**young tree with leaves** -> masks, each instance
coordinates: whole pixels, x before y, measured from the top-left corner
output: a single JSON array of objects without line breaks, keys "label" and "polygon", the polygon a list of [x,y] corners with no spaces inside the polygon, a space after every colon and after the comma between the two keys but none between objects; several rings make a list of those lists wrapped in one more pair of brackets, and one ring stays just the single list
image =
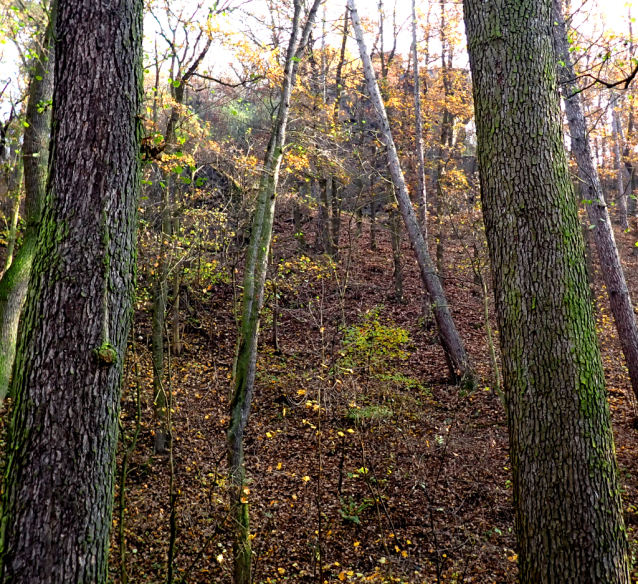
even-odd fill
[{"label": "young tree with leaves", "polygon": [[295,86],[298,67],[304,53],[321,0],[314,0],[306,16],[306,21],[302,29],[301,22],[303,9],[301,0],[294,0],[294,11],[291,35],[284,64],[283,81],[277,115],[274,122],[262,169],[250,240],[246,256],[241,324],[233,395],[231,402],[231,415],[227,437],[228,443],[228,460],[231,488],[231,517],[234,523],[234,584],[249,584],[251,580],[251,553],[249,527],[248,490],[245,485],[245,465],[243,445],[243,438],[250,411],[255,379],[260,316],[263,304],[279,174],[286,142],[286,131],[290,109],[292,92]]}]

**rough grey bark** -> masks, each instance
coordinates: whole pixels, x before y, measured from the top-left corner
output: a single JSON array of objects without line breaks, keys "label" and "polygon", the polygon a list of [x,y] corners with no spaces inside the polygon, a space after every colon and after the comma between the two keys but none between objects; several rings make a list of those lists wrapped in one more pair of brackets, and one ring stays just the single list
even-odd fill
[{"label": "rough grey bark", "polygon": [[306,47],[321,0],[314,0],[302,31],[300,25],[302,9],[302,0],[295,0],[291,36],[286,56],[280,103],[267,149],[262,170],[256,208],[253,219],[250,241],[247,250],[243,281],[242,318],[239,338],[233,394],[230,407],[230,420],[227,436],[229,476],[231,488],[231,516],[235,530],[233,547],[235,584],[251,584],[251,556],[248,490],[245,485],[245,468],[243,438],[250,411],[255,380],[260,317],[264,299],[264,289],[267,272],[279,173],[283,158],[292,91],[296,83],[298,67]]},{"label": "rough grey bark", "polygon": [[57,2],[54,0],[49,7],[50,21],[43,36],[41,53],[34,64],[31,76],[25,120],[29,124],[25,127],[22,150],[22,164],[24,172],[25,202],[25,219],[26,227],[22,244],[14,260],[0,280],[0,408],[8,392],[11,373],[15,356],[19,322],[26,297],[46,186],[51,112],[51,103],[53,87],[54,54],[51,49],[53,40],[52,34]]},{"label": "rough grey bark", "polygon": [[412,206],[394,142],[370,57],[365,42],[361,23],[354,0],[348,0],[353,26],[358,44],[371,101],[375,109],[380,128],[380,138],[386,147],[389,168],[395,188],[395,194],[420,271],[423,282],[432,302],[432,307],[440,338],[453,378],[462,378],[473,379],[474,374],[463,344],[452,318],[441,282],[435,270],[418,221]]},{"label": "rough grey bark", "polygon": [[571,140],[571,149],[577,163],[581,197],[584,201],[599,258],[600,269],[604,280],[610,304],[634,393],[638,398],[638,329],[632,303],[616,245],[613,231],[598,173],[593,161],[579,87],[569,51],[565,21],[560,0],[553,0],[553,17],[555,24],[553,29],[554,41],[560,62],[558,68]]},{"label": "rough grey bark", "polygon": [[553,39],[552,0],[522,0],[515,4],[505,0],[464,0],[465,22],[473,81],[482,204],[491,261],[501,341],[502,364],[509,431],[520,584],[629,584],[628,553],[604,377],[587,284],[582,236],[564,148]]},{"label": "rough grey bark", "polygon": [[106,584],[114,482],[115,451],[117,442],[122,369],[134,297],[136,213],[139,191],[139,168],[142,101],[142,1],[60,0],[55,30],[56,46],[55,86],[52,116],[52,148],[46,200],[37,240],[16,363],[15,402],[7,452],[9,456],[4,487],[0,541],[2,561],[0,582],[15,584]]}]

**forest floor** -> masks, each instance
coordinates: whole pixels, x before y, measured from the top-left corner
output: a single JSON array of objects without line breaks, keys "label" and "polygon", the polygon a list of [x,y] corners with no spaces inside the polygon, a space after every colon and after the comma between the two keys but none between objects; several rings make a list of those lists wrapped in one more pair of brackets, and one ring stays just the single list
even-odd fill
[{"label": "forest floor", "polygon": [[[278,267],[278,351],[272,341],[272,286],[262,329],[255,396],[245,442],[256,583],[321,582],[514,583],[517,575],[507,431],[503,407],[495,394],[484,325],[482,293],[474,281],[467,251],[451,238],[445,242],[445,287],[453,315],[478,372],[479,382],[475,389],[450,385],[445,360],[434,329],[424,326],[420,283],[410,247],[404,242],[404,302],[395,301],[389,232],[378,230],[378,251],[371,251],[368,222],[337,270],[325,257],[307,249],[300,253],[290,222],[275,225],[274,257]],[[172,522],[175,539],[175,583],[231,582],[232,578],[232,543],[228,517],[225,447],[231,372],[236,340],[235,299],[238,289],[230,282],[208,277],[183,288],[184,351],[171,360],[168,381],[173,390],[172,451],[174,506],[170,499],[171,457],[153,455],[152,383],[150,309],[141,302],[135,315],[134,336],[126,364],[122,416],[123,439],[118,452],[118,485],[125,446],[129,446],[139,418],[139,438],[130,456],[123,518],[129,583],[165,583]],[[600,276],[596,277],[596,317],[608,385],[632,561],[638,553],[638,433],[633,428],[636,408]],[[638,298],[638,259],[631,234],[617,234],[633,298]],[[121,583],[120,492],[117,488],[111,554],[111,577]],[[141,417],[136,416],[139,387]]]},{"label": "forest floor", "polygon": [[[275,226],[274,258],[279,265],[278,351],[272,342],[272,310],[266,309],[261,335],[256,390],[246,438],[246,454],[256,582],[382,582],[514,583],[517,575],[507,431],[503,407],[495,394],[483,318],[483,301],[464,248],[450,239],[445,244],[445,286],[452,312],[478,372],[480,382],[474,390],[448,384],[448,369],[434,329],[423,326],[420,280],[408,244],[404,243],[404,303],[395,302],[390,240],[387,230],[378,231],[378,251],[371,251],[368,223],[337,272],[323,256],[299,250],[289,222]],[[190,286],[185,303],[186,323],[184,352],[171,363],[171,382],[174,392],[173,436],[174,488],[179,495],[175,506],[177,582],[197,583],[232,581],[232,555],[225,476],[225,434],[236,331],[233,283]],[[164,583],[170,537],[169,459],[152,455],[151,403],[150,316],[139,310],[135,324],[136,354],[129,359],[124,395],[123,423],[127,437],[134,431],[136,383],[132,362],[139,362],[143,424],[127,480],[125,526],[130,582]],[[596,277],[596,317],[608,384],[632,560],[637,550],[638,501],[637,436],[632,426],[636,409],[603,287]],[[638,274],[633,235],[617,234],[627,275]],[[118,521],[116,512],[112,552],[114,581],[119,582]],[[638,279],[629,279],[633,297],[638,299]],[[349,266],[347,288],[343,266]]]}]

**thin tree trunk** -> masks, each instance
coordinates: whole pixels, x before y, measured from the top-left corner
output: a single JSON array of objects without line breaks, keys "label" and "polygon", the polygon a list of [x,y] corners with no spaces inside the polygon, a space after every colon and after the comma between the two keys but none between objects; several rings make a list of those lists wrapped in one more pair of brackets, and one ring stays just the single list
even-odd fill
[{"label": "thin tree trunk", "polygon": [[394,299],[397,302],[403,302],[403,276],[401,250],[401,243],[402,237],[400,220],[398,210],[395,202],[394,189],[391,183],[388,186],[388,205],[390,205],[389,216],[389,224],[391,239],[394,269],[393,277],[395,286]]},{"label": "thin tree trunk", "polygon": [[351,17],[357,40],[370,96],[380,125],[380,137],[386,146],[388,158],[388,164],[395,188],[395,195],[417,260],[424,285],[432,300],[433,310],[442,346],[449,362],[452,377],[456,379],[463,378],[473,380],[474,374],[460,336],[456,328],[439,278],[436,273],[426,244],[409,197],[405,180],[391,132],[371,61],[368,53],[363,34],[363,29],[356,8],[354,0],[347,0],[351,11]]},{"label": "thin tree trunk", "polygon": [[555,70],[557,59],[552,40],[552,0],[523,0],[515,5],[507,0],[464,0],[465,22],[473,82],[482,205],[492,269],[500,334],[504,389],[508,419],[520,584],[629,584],[627,539],[623,519],[609,409],[607,404],[603,370],[586,279],[582,234],[566,159]]},{"label": "thin tree trunk", "polygon": [[625,230],[629,228],[627,210],[627,197],[625,193],[624,179],[623,175],[624,171],[621,154],[622,148],[622,137],[620,117],[617,109],[619,100],[616,100],[612,107],[612,130],[614,145],[614,161],[616,173],[618,207],[619,211],[619,218],[621,227]]},{"label": "thin tree trunk", "polygon": [[[168,436],[166,409],[168,400],[167,389],[164,385],[164,338],[170,267],[168,254],[171,237],[179,234],[179,218],[174,214],[175,204],[175,176],[165,172],[156,166],[157,179],[156,184],[160,191],[161,225],[158,264],[152,288],[153,300],[152,338],[154,404],[155,429],[154,446],[155,453],[160,454],[166,453],[166,443]],[[171,74],[174,78],[174,83],[169,84],[174,104],[169,115],[164,136],[166,153],[170,153],[176,142],[176,132],[188,82],[193,76],[197,75],[197,70],[211,47],[213,37],[209,37],[201,51],[182,69],[180,65],[176,74],[171,65]],[[177,289],[171,316],[171,331],[174,342],[172,347],[175,355],[179,355],[182,347],[179,337],[180,320],[179,307],[179,289]],[[173,284],[179,286],[179,274],[176,273]],[[156,79],[156,85],[159,80],[159,70]],[[162,182],[167,186],[161,187]]]},{"label": "thin tree trunk", "polygon": [[[182,344],[180,330],[180,301],[181,275],[181,270],[176,267],[174,271],[172,287],[173,287],[173,303],[171,311],[171,329],[172,339],[171,348],[173,355],[178,356],[181,354],[183,345]],[[178,211],[177,191],[175,191],[175,200],[173,204],[174,211],[172,221],[172,232],[174,243],[174,250],[175,252],[179,244],[180,230],[181,229]]]},{"label": "thin tree trunk", "polygon": [[295,232],[295,238],[297,241],[300,252],[304,250],[306,246],[304,233],[303,228],[303,216],[301,206],[297,198],[295,198],[293,205],[293,221]]},{"label": "thin tree trunk", "polygon": [[377,251],[377,220],[376,222],[377,205],[376,194],[374,190],[372,175],[370,178],[370,251]]},{"label": "thin tree trunk", "polygon": [[142,96],[142,0],[120,0],[116,5],[85,0],[59,0],[55,31],[55,85],[52,116],[52,146],[46,204],[38,234],[15,369],[15,398],[2,505],[1,569],[0,582],[7,584],[105,584],[108,579],[109,532],[111,527],[122,372],[134,297],[136,210],[138,202]]},{"label": "thin tree trunk", "polygon": [[54,20],[57,10],[57,1],[53,0],[49,7],[50,19],[42,41],[42,51],[34,65],[30,81],[26,115],[27,126],[25,127],[22,151],[23,161],[25,197],[25,219],[26,227],[22,245],[10,267],[5,272],[0,280],[0,408],[9,390],[9,385],[16,349],[19,323],[27,293],[41,213],[45,197],[49,146],[52,95],[55,58],[52,50]]},{"label": "thin tree trunk", "polygon": [[339,245],[341,225],[342,198],[341,195],[340,188],[335,178],[332,178],[331,209],[332,216],[331,219],[331,237],[332,257],[337,261],[339,257]]},{"label": "thin tree trunk", "polygon": [[417,172],[418,186],[417,199],[420,210],[420,217],[424,240],[427,242],[428,238],[427,211],[427,201],[423,133],[423,118],[421,108],[421,94],[420,73],[417,42],[417,27],[416,0],[412,0],[412,23],[413,63],[415,122],[415,134],[417,161]]},{"label": "thin tree trunk", "polygon": [[19,218],[19,214],[21,202],[21,189],[23,165],[21,159],[16,159],[13,170],[9,173],[8,182],[9,197],[12,201],[11,215],[9,229],[9,234],[3,274],[9,269],[13,261],[17,237],[17,227]]},{"label": "thin tree trunk", "polygon": [[321,180],[321,207],[320,211],[322,219],[321,221],[322,229],[322,240],[324,253],[332,257],[333,253],[331,231],[330,210],[332,195],[332,178],[325,178]]},{"label": "thin tree trunk", "polygon": [[598,173],[593,162],[580,93],[580,88],[575,75],[568,47],[566,27],[560,0],[554,0],[553,15],[554,21],[559,24],[554,26],[554,40],[559,58],[565,64],[557,69],[561,82],[573,153],[576,159],[581,186],[581,191],[594,237],[599,259],[599,263],[629,374],[634,393],[638,398],[638,329],[629,292],[615,241],[613,230]]},{"label": "thin tree trunk", "polygon": [[[442,115],[436,172],[436,189],[437,193],[436,206],[437,219],[436,250],[436,263],[438,275],[443,275],[444,271],[444,206],[444,198],[443,179],[445,172],[444,156],[447,148],[452,139],[453,116],[445,105]],[[440,24],[441,58],[441,73],[446,101],[451,98],[451,87],[449,75],[449,64],[446,55],[449,51],[449,61],[451,61],[452,52],[447,42],[446,29],[446,0],[440,0],[441,20]]]},{"label": "thin tree trunk", "polygon": [[230,422],[227,435],[229,476],[231,489],[231,516],[234,523],[234,584],[251,584],[251,553],[248,499],[249,492],[245,485],[245,470],[243,438],[250,411],[255,379],[259,326],[271,239],[279,173],[283,155],[292,91],[295,85],[298,65],[303,55],[321,0],[315,0],[308,14],[303,31],[300,36],[300,23],[302,8],[301,0],[295,0],[291,36],[286,57],[280,105],[268,146],[261,177],[256,210],[254,215],[250,241],[246,256],[242,315],[234,390],[230,408]]},{"label": "thin tree trunk", "polygon": [[[155,421],[154,428],[154,453],[159,454],[166,454],[168,434],[167,419],[167,406],[168,398],[164,375],[164,330],[168,290],[168,246],[171,235],[170,204],[168,186],[158,185],[160,189],[161,203],[161,214],[162,224],[161,228],[156,272],[152,290],[153,297],[152,330],[153,390],[153,409]],[[167,180],[171,185],[171,176]]]}]

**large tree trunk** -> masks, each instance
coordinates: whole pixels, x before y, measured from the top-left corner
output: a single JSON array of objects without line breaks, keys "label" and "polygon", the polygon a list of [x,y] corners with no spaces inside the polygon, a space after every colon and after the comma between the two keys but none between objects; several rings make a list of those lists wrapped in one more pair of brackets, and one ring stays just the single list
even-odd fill
[{"label": "large tree trunk", "polygon": [[369,93],[379,121],[381,139],[386,146],[389,168],[395,188],[395,195],[417,260],[424,285],[432,301],[432,307],[442,345],[449,363],[452,377],[457,379],[465,377],[469,381],[474,375],[460,336],[456,328],[439,278],[436,273],[418,221],[412,206],[394,142],[370,57],[368,53],[363,34],[363,30],[354,0],[348,0],[349,7],[363,65]]},{"label": "large tree trunk", "polygon": [[554,23],[554,39],[559,59],[564,65],[558,67],[559,78],[561,82],[573,153],[577,163],[581,187],[581,196],[584,201],[599,257],[599,263],[634,393],[638,398],[638,330],[632,304],[615,241],[612,227],[598,173],[593,161],[582,104],[579,85],[575,76],[568,45],[566,27],[560,0],[554,0],[553,13]]},{"label": "large tree trunk", "polygon": [[520,584],[629,584],[626,541],[609,409],[607,405],[603,371],[587,284],[582,236],[564,148],[552,31],[552,0],[521,0],[517,5],[505,0],[464,0],[465,20],[473,81],[479,169],[484,217],[492,267],[500,333],[505,396],[508,418]]},{"label": "large tree trunk", "polygon": [[57,0],[50,4],[50,21],[46,29],[42,44],[42,52],[34,64],[29,90],[23,145],[23,160],[25,195],[25,217],[26,227],[22,245],[11,265],[0,280],[0,407],[8,392],[10,378],[15,356],[19,322],[27,292],[43,202],[45,197],[50,129],[51,109],[49,105],[41,106],[51,101],[53,90],[54,54],[51,48],[53,37],[53,24],[57,8]]},{"label": "large tree trunk", "polygon": [[38,234],[15,369],[15,400],[11,432],[6,452],[10,452],[3,496],[1,582],[9,584],[106,583],[122,371],[134,297],[136,207],[138,200],[142,94],[142,0],[122,0],[106,3],[89,0],[60,0],[55,30],[56,56],[52,146],[46,204]]},{"label": "large tree trunk", "polygon": [[231,492],[231,515],[234,527],[234,584],[251,584],[251,553],[248,499],[248,490],[245,485],[245,470],[243,438],[250,411],[255,378],[260,317],[264,299],[264,289],[267,272],[276,199],[276,192],[285,143],[292,91],[295,85],[298,65],[303,55],[321,0],[314,0],[301,35],[300,28],[302,5],[301,0],[294,0],[295,9],[284,71],[281,100],[265,157],[245,265],[242,316],[234,389],[230,409],[230,421],[227,435],[229,475]]}]

